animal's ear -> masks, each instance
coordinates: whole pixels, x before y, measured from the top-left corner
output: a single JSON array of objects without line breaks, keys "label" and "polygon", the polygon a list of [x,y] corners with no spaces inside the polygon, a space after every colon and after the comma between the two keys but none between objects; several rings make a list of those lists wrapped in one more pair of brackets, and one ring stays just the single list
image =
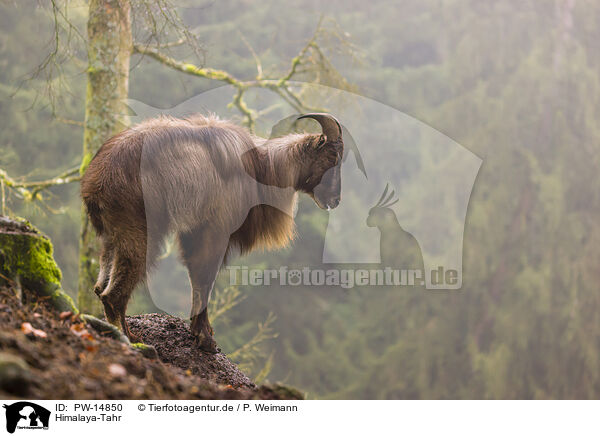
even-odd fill
[{"label": "animal's ear", "polygon": [[327,141],[327,137],[326,139],[325,135],[321,134],[318,140],[315,144],[315,148],[318,150],[322,148],[326,143]]},{"label": "animal's ear", "polygon": [[320,124],[322,129],[323,135],[327,138],[328,142],[342,142],[342,129],[340,124],[336,118],[329,114],[323,113],[310,113],[301,116],[297,118],[298,120],[308,118],[314,119]]},{"label": "animal's ear", "polygon": [[302,144],[302,150],[310,155],[313,152],[320,149],[326,142],[326,139],[323,134],[318,137],[316,135],[312,135],[304,138],[306,140]]}]

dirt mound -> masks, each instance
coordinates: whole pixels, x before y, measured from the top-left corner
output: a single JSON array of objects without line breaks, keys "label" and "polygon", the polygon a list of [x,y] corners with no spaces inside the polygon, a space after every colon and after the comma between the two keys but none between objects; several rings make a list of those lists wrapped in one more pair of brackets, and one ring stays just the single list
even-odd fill
[{"label": "dirt mound", "polygon": [[128,317],[128,323],[132,333],[138,335],[144,344],[151,345],[155,348],[161,361],[168,363],[184,370],[188,370],[193,374],[215,383],[255,389],[256,385],[244,374],[222,353],[213,354],[200,350],[188,326],[182,319],[166,314],[154,313]]},{"label": "dirt mound", "polygon": [[[21,294],[13,288],[0,288],[0,398],[86,399],[301,399],[299,392],[280,386],[262,386],[257,388],[223,355],[208,355],[186,346],[185,322],[162,314],[131,318],[132,326],[143,335],[147,342],[155,345],[161,358],[178,366],[147,358],[130,346],[116,340],[101,336],[76,316],[56,311],[49,303],[49,299],[40,298],[26,291]],[[177,352],[177,346],[182,346],[182,352]],[[192,369],[186,372],[182,367]]]}]

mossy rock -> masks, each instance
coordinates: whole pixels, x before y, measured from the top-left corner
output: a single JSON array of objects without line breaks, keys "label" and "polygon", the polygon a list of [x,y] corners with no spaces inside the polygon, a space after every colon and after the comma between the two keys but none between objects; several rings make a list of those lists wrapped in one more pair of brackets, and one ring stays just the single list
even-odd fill
[{"label": "mossy rock", "polygon": [[49,297],[56,310],[79,313],[73,301],[61,288],[61,280],[62,274],[53,257],[53,248],[49,239],[27,221],[23,219],[0,216],[0,285],[21,287],[37,293],[41,297]]},{"label": "mossy rock", "polygon": [[156,348],[151,345],[149,345],[142,343],[134,343],[130,345],[132,348],[141,353],[144,357],[152,359],[158,359],[158,354]]}]

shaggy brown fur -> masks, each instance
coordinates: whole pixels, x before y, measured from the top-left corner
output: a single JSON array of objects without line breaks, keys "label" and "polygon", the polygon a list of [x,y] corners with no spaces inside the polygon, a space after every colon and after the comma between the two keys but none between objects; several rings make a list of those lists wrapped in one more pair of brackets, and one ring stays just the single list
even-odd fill
[{"label": "shaggy brown fur", "polygon": [[81,181],[81,194],[92,224],[101,240],[100,269],[95,291],[102,301],[108,321],[120,325],[126,334],[131,338],[125,319],[127,303],[134,288],[154,263],[167,236],[176,232],[183,260],[189,271],[193,297],[192,330],[199,338],[201,347],[210,351],[217,350],[205,309],[219,268],[232,252],[247,253],[259,247],[270,249],[286,246],[294,235],[293,213],[298,191],[308,193],[321,208],[333,208],[339,203],[341,186],[340,167],[343,148],[340,125],[334,118],[325,114],[309,114],[303,117],[315,118],[323,127],[323,134],[294,134],[269,140],[253,136],[243,128],[215,117],[194,116],[186,119],[162,117],[143,122],[109,139],[101,148],[90,164]]}]

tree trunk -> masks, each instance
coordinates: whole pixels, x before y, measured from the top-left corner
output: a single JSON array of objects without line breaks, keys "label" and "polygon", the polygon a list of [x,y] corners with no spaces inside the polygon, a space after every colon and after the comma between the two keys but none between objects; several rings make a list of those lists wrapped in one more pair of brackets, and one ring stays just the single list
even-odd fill
[{"label": "tree trunk", "polygon": [[[80,172],[84,173],[91,160],[104,141],[120,131],[127,125],[125,120],[130,58],[132,49],[131,9],[129,0],[89,0],[88,34],[88,61],[83,156]],[[80,242],[78,297],[78,308],[83,312],[98,315],[102,313],[101,305],[93,290],[98,271],[98,241],[86,213],[82,208]]]}]

